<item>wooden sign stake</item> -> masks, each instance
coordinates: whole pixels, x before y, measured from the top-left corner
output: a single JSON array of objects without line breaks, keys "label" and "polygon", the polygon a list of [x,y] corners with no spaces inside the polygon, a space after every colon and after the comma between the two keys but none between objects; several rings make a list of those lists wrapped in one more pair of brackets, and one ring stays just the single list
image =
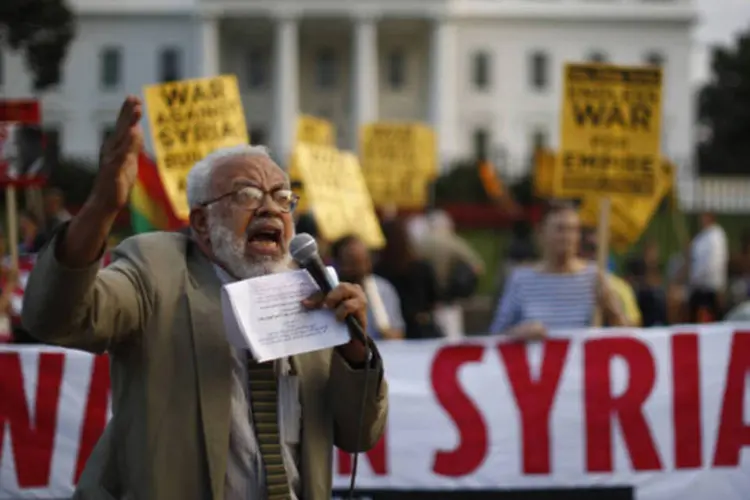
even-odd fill
[{"label": "wooden sign stake", "polygon": [[[610,227],[611,198],[605,196],[600,199],[599,206],[599,214],[597,230],[597,271],[601,274],[605,274],[607,270],[608,266]],[[603,326],[603,316],[601,308],[597,302],[594,315],[593,326],[597,328]],[[597,298],[599,292],[597,288]]]},{"label": "wooden sign stake", "polygon": [[11,261],[11,267],[14,271],[18,271],[19,261],[19,248],[18,225],[17,202],[16,190],[15,186],[8,186],[5,193],[6,201],[7,233],[7,243],[10,251]]}]

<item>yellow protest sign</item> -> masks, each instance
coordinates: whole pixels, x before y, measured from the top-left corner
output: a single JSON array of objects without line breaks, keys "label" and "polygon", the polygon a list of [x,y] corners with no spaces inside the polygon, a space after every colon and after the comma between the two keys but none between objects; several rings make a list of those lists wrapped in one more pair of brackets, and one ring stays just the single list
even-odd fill
[{"label": "yellow protest sign", "polygon": [[434,131],[426,125],[415,123],[393,123],[379,122],[363,126],[360,132],[360,145],[362,170],[373,200],[376,206],[395,206],[401,208],[423,208],[427,202],[427,192],[429,184],[437,176],[437,147]]},{"label": "yellow protest sign", "polygon": [[410,209],[419,209],[425,207],[428,203],[428,192],[429,180],[424,177],[418,176],[411,177],[405,176],[395,176],[390,178],[382,175],[378,175],[366,178],[366,184],[372,196],[373,204],[380,207],[390,207]]},{"label": "yellow protest sign", "polygon": [[633,68],[594,64],[567,64],[564,71],[565,81],[561,118],[560,168],[556,169],[555,192],[562,197],[576,197],[594,194],[601,196],[612,195],[626,195],[652,197],[657,191],[657,179],[660,161],[661,105],[662,74],[660,67]]},{"label": "yellow protest sign", "polygon": [[[660,165],[657,177],[657,190],[654,196],[647,198],[642,197],[622,196],[612,197],[610,216],[610,244],[617,252],[626,252],[630,246],[638,241],[650,222],[663,199],[672,190],[675,167],[671,162],[664,160]],[[596,228],[599,212],[599,197],[585,197],[581,205],[579,213],[583,225]]]},{"label": "yellow protest sign", "polygon": [[[298,117],[295,144],[309,144],[318,145],[335,146],[335,128],[331,122],[323,119],[308,115],[302,115]],[[294,154],[289,164],[289,175],[292,182],[293,190],[300,197],[300,201],[296,209],[297,213],[304,213],[308,211],[310,206],[308,197],[305,193],[303,180],[294,160]]]},{"label": "yellow protest sign", "polygon": [[406,172],[411,175],[421,175],[429,177],[437,176],[437,156],[435,135],[432,129],[424,124],[416,123],[396,123],[378,122],[362,126],[360,133],[360,140],[363,171],[381,171],[385,169]]},{"label": "yellow protest sign", "polygon": [[555,170],[557,161],[555,152],[545,149],[541,149],[536,152],[534,159],[535,159],[533,182],[534,192],[537,197],[547,199],[555,197]]},{"label": "yellow protest sign", "polygon": [[296,138],[296,143],[299,143],[335,146],[335,128],[330,121],[307,115],[298,116]]},{"label": "yellow protest sign", "polygon": [[356,156],[348,152],[342,152],[331,146],[306,144],[299,143],[294,148],[294,163],[303,181],[310,205],[314,206],[313,213],[322,236],[330,242],[350,234],[357,234],[370,248],[381,248],[385,241]]},{"label": "yellow protest sign", "polygon": [[143,87],[160,178],[177,216],[187,220],[189,213],[186,194],[186,176],[194,164],[216,149],[249,143],[244,113],[235,76],[220,76],[214,78],[187,80]]}]

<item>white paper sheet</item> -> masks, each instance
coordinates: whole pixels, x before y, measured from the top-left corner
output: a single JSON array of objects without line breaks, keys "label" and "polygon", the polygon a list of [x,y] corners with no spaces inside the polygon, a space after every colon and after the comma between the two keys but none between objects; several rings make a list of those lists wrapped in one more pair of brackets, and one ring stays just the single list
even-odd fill
[{"label": "white paper sheet", "polygon": [[[305,270],[296,270],[241,281],[225,285],[222,289],[222,309],[226,335],[230,344],[237,348],[250,349],[255,359],[262,362],[332,347],[346,343],[350,338],[346,326],[337,321],[332,311],[328,310],[307,311],[300,302],[320,290]],[[336,283],[338,278],[332,268],[327,268]]]}]

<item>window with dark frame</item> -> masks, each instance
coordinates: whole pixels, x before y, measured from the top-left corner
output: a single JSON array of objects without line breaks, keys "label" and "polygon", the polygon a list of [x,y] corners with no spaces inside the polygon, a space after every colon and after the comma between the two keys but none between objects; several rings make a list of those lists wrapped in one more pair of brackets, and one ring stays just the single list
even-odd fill
[{"label": "window with dark frame", "polygon": [[490,135],[488,130],[484,128],[474,129],[473,136],[473,146],[475,159],[478,161],[485,161],[489,159]]},{"label": "window with dark frame", "polygon": [[548,144],[548,135],[546,130],[542,128],[537,128],[532,132],[531,141],[531,154],[533,155],[540,150],[547,148]]},{"label": "window with dark frame", "polygon": [[663,67],[665,63],[665,57],[660,53],[656,51],[652,51],[647,54],[645,60],[647,65],[658,67]]},{"label": "window with dark frame", "polygon": [[102,89],[115,89],[121,84],[122,72],[122,52],[120,48],[116,47],[103,47],[100,53],[100,81]]},{"label": "window with dark frame", "polygon": [[488,53],[481,51],[475,53],[473,57],[473,80],[475,89],[480,90],[486,90],[490,85],[490,57]]},{"label": "window with dark frame", "polygon": [[589,55],[588,60],[593,63],[605,63],[609,60],[606,54],[600,51],[594,51]]},{"label": "window with dark frame", "polygon": [[536,51],[531,54],[530,61],[530,73],[531,87],[536,90],[539,91],[545,90],[549,84],[549,77],[548,73],[549,59],[548,55],[544,52],[540,51]]},{"label": "window with dark frame", "polygon": [[181,80],[183,76],[182,71],[182,53],[180,49],[175,47],[168,47],[161,51],[159,60],[160,68],[160,82],[168,82]]},{"label": "window with dark frame", "polygon": [[406,80],[406,60],[404,52],[402,49],[393,49],[388,55],[388,74],[387,72],[389,87],[393,90],[398,90],[404,87]]},{"label": "window with dark frame", "polygon": [[316,79],[317,87],[321,89],[331,89],[335,87],[337,82],[337,66],[336,55],[333,49],[327,47],[319,49],[316,59]]},{"label": "window with dark frame", "polygon": [[255,47],[248,51],[246,62],[247,66],[247,72],[246,74],[248,87],[252,89],[258,89],[267,86],[269,81],[269,60],[268,51],[261,48]]}]

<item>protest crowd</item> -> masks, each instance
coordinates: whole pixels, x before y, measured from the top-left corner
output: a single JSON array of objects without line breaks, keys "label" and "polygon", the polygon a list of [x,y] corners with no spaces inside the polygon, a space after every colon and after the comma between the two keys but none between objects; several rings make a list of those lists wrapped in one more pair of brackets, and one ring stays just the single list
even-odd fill
[{"label": "protest crowd", "polygon": [[[750,305],[746,304],[750,291],[750,236],[741,235],[739,249],[731,253],[725,231],[710,212],[700,215],[700,227],[684,251],[664,258],[656,241],[646,241],[638,254],[627,255],[617,267],[611,260],[602,282],[596,270],[596,229],[582,227],[573,202],[547,201],[546,214],[535,224],[529,221],[516,222],[510,231],[504,258],[493,267],[498,273],[491,311],[465,313],[464,307],[476,299],[479,283],[486,271],[483,258],[457,231],[448,213],[436,208],[423,213],[401,215],[384,212],[380,219],[387,244],[374,252],[354,233],[329,242],[321,236],[312,214],[297,215],[297,232],[307,232],[316,238],[324,260],[337,268],[342,280],[362,285],[370,298],[369,336],[378,340],[457,338],[480,335],[500,335],[526,320],[521,313],[530,306],[523,300],[540,301],[557,306],[545,323],[558,330],[590,327],[594,306],[607,304],[611,313],[604,325],[646,327],[745,319],[750,315]],[[35,213],[32,208],[19,212],[19,234],[20,270],[13,270],[7,263],[8,237],[0,235],[0,250],[7,256],[2,271],[2,292],[0,304],[7,330],[0,335],[4,342],[33,343],[19,321],[25,276],[33,265],[34,257],[57,227],[71,217],[60,188],[50,187],[43,190],[43,211]],[[464,315],[473,313],[492,320],[473,332],[464,329]],[[565,275],[557,291],[548,276]],[[576,315],[569,307],[581,307]]]}]

